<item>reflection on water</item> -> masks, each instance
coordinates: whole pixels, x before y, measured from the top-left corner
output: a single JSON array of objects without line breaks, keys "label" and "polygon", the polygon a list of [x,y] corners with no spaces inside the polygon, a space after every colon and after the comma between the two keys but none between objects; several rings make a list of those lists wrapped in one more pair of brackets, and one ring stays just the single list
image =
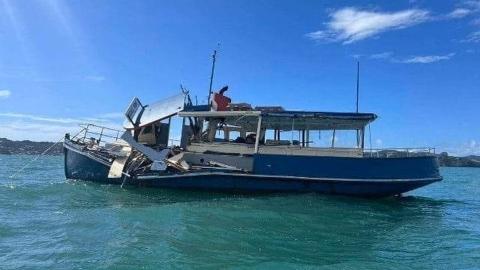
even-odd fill
[{"label": "reflection on water", "polygon": [[156,268],[174,265],[189,268],[201,266],[216,268],[233,267],[286,268],[299,268],[382,269],[417,268],[431,269],[446,268],[474,268],[480,266],[480,200],[479,193],[480,169],[442,169],[445,180],[402,197],[376,200],[313,194],[278,194],[246,195],[140,188],[121,189],[117,186],[102,185],[80,181],[66,181],[63,176],[62,158],[51,157],[13,181],[6,176],[20,166],[25,157],[0,157],[0,268],[111,268]]}]

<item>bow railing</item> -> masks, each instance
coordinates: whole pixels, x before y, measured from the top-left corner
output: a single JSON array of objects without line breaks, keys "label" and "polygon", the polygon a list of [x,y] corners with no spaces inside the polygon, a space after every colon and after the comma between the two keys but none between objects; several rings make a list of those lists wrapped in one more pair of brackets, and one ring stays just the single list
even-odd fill
[{"label": "bow railing", "polygon": [[70,139],[78,142],[87,144],[89,143],[93,143],[97,145],[114,142],[118,140],[124,131],[116,129],[99,125],[87,123],[88,124],[82,124],[78,125],[83,129]]}]

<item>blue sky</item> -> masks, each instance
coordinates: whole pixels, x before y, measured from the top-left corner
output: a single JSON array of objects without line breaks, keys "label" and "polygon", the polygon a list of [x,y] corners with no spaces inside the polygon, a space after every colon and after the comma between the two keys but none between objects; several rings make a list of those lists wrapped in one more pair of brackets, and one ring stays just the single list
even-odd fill
[{"label": "blue sky", "polygon": [[121,125],[123,111],[133,97],[137,96],[146,104],[179,92],[179,84],[183,84],[201,101],[206,100],[212,49],[219,48],[215,88],[230,85],[228,93],[236,102],[248,102],[255,105],[281,105],[286,108],[327,111],[353,111],[355,107],[355,89],[356,59],[361,61],[361,86],[360,111],[376,112],[380,117],[372,126],[373,147],[431,146],[460,155],[480,153],[480,1],[214,1],[54,1],[0,0],[0,136],[15,139],[56,140],[68,131],[74,131],[78,122],[93,121],[112,126]]}]

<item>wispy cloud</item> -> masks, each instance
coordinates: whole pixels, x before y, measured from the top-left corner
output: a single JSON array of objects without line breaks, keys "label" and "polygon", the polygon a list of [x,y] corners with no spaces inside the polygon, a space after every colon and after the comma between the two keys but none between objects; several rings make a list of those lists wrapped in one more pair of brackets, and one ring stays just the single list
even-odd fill
[{"label": "wispy cloud", "polygon": [[388,59],[392,58],[393,54],[392,52],[382,52],[384,53],[379,53],[370,55],[370,57],[368,58],[375,59]]},{"label": "wispy cloud", "polygon": [[[329,13],[329,21],[325,23],[323,29],[306,34],[306,36],[315,41],[332,42],[340,42],[344,44],[350,44],[368,38],[377,36],[381,33],[406,28],[429,21],[436,21],[458,19],[480,13],[480,0],[466,1],[459,4],[450,13],[432,15],[430,11],[423,9],[409,9],[392,12],[386,12],[375,10],[370,10],[353,7],[347,7],[336,10]],[[477,24],[479,19],[477,19],[472,22]]]},{"label": "wispy cloud", "polygon": [[357,58],[362,57],[365,59],[380,60],[387,61],[392,63],[415,64],[427,64],[434,63],[440,61],[448,60],[455,56],[455,53],[451,53],[443,55],[420,55],[407,57],[403,57],[395,56],[393,52],[383,52],[381,53],[377,53],[369,55],[355,55],[352,57]]},{"label": "wispy cloud", "polygon": [[480,42],[480,31],[475,31],[477,32],[473,32],[468,35],[464,40],[461,41],[463,42],[471,42],[476,43]]},{"label": "wispy cloud", "polygon": [[72,132],[74,133],[79,131],[78,125],[84,123],[91,123],[118,129],[122,129],[121,124],[122,122],[120,118],[106,117],[104,116],[108,114],[91,117],[81,118],[63,118],[43,116],[19,113],[0,113],[0,134],[4,137],[12,139],[18,139],[43,140],[54,141],[58,140],[61,136],[67,132]]},{"label": "wispy cloud", "polygon": [[100,114],[99,117],[102,118],[113,119],[117,118],[121,118],[121,119],[125,118],[125,117],[124,113],[120,112],[110,112],[112,113],[108,113]]},{"label": "wispy cloud", "polygon": [[6,98],[10,97],[11,93],[9,90],[0,90],[0,99]]},{"label": "wispy cloud", "polygon": [[89,76],[85,76],[85,80],[89,81],[98,82],[102,82],[106,80],[107,79],[103,76],[95,75],[87,75]]},{"label": "wispy cloud", "polygon": [[447,18],[462,18],[468,15],[469,15],[474,12],[473,10],[465,8],[456,8],[451,12],[446,15]]},{"label": "wispy cloud", "polygon": [[463,6],[475,12],[480,11],[480,0],[470,0],[463,2]]},{"label": "wispy cloud", "polygon": [[454,53],[449,53],[451,54],[443,55],[435,55],[417,56],[413,56],[409,58],[402,60],[398,61],[402,63],[413,64],[427,64],[451,59],[456,54]]},{"label": "wispy cloud", "polygon": [[35,115],[26,114],[18,113],[0,113],[0,117],[9,118],[25,119],[28,120],[45,122],[56,123],[68,124],[77,123],[83,123],[85,119],[66,118],[50,117],[46,117]]},{"label": "wispy cloud", "polygon": [[330,20],[326,25],[325,29],[313,32],[307,34],[307,37],[317,41],[338,42],[345,44],[351,43],[371,37],[383,32],[406,28],[430,20],[429,11],[418,9],[411,9],[394,12],[389,12],[371,11],[363,10],[352,7],[348,7],[333,12],[329,14]]}]

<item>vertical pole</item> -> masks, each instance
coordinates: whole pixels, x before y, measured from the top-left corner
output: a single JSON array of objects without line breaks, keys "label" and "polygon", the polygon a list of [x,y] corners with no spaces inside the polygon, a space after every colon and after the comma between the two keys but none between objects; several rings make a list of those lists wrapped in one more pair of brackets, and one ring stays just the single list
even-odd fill
[{"label": "vertical pole", "polygon": [[258,153],[259,148],[260,134],[261,130],[262,116],[260,115],[258,119],[257,131],[256,134],[255,149],[255,153]]},{"label": "vertical pole", "polygon": [[212,65],[210,81],[209,89],[208,100],[209,106],[211,106],[210,100],[212,93],[212,87],[214,76],[215,67],[216,57],[217,52],[215,49],[214,52],[212,56]]},{"label": "vertical pole", "polygon": [[104,128],[102,128],[100,134],[98,142],[100,144],[103,134],[104,130]]},{"label": "vertical pole", "polygon": [[334,128],[333,133],[331,144],[331,148],[334,148],[335,136],[336,131]]},{"label": "vertical pole", "polygon": [[370,151],[370,155],[372,155],[372,144],[371,135],[371,131],[370,124],[368,124],[369,140]]},{"label": "vertical pole", "polygon": [[84,143],[89,129],[90,124],[87,124],[86,128],[85,129],[83,140]]},{"label": "vertical pole", "polygon": [[361,140],[360,138],[361,142],[361,148],[363,151],[365,144],[365,127],[363,127],[361,131]]},{"label": "vertical pole", "polygon": [[359,67],[360,69],[359,61],[357,61],[357,76],[356,93],[356,113],[360,112],[359,111],[359,71],[360,73]]},{"label": "vertical pole", "polygon": [[[356,113],[360,112],[359,111],[359,75],[360,69],[359,71],[360,66],[359,65],[359,61],[357,61],[357,75],[356,92]],[[357,134],[357,148],[360,144],[360,138],[359,131],[358,128],[356,132]]]},{"label": "vertical pole", "polygon": [[291,135],[291,144],[293,147],[293,138],[294,134],[293,136],[294,130],[294,128],[295,118],[292,118],[292,122]]},{"label": "vertical pole", "polygon": [[310,131],[308,128],[306,131],[306,146],[309,147],[310,140],[309,136],[310,138],[309,133],[310,135]]},{"label": "vertical pole", "polygon": [[302,130],[302,147],[305,147],[306,146],[305,135],[305,130]]}]

